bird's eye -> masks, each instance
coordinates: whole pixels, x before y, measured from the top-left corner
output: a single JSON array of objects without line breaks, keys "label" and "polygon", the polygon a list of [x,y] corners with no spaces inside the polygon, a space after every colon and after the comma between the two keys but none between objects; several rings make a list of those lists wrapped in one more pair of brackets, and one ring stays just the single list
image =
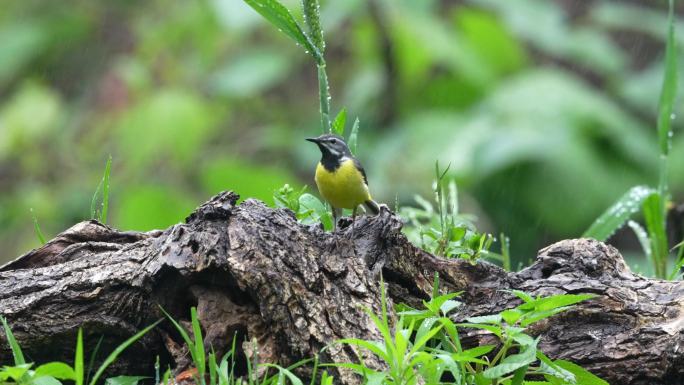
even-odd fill
[{"label": "bird's eye", "polygon": [[330,138],[329,143],[334,143],[337,141],[335,139],[331,139]]}]

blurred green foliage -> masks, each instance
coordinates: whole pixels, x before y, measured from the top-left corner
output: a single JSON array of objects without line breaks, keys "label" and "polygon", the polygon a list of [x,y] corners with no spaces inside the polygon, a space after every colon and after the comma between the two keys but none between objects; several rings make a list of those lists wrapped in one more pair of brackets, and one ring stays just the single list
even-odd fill
[{"label": "blurred green foliage", "polygon": [[[322,3],[322,22],[327,42],[326,59],[335,112],[346,105],[349,117],[361,117],[358,155],[366,169],[375,199],[409,206],[415,194],[429,196],[434,162],[452,165],[449,176],[459,183],[460,211],[476,213],[481,231],[510,235],[512,257],[526,262],[540,246],[561,238],[578,236],[607,207],[634,184],[657,184],[657,147],[655,123],[662,76],[667,3],[663,1],[555,0],[469,0],[454,2],[439,0],[327,0]],[[31,207],[46,238],[89,216],[90,203],[109,153],[112,157],[109,223],[118,228],[142,230],[164,227],[182,220],[195,206],[219,190],[234,189],[244,197],[256,197],[272,204],[273,191],[284,184],[313,186],[313,168],[319,154],[302,139],[320,133],[316,71],[301,47],[295,46],[240,0],[116,2],[74,0],[69,7],[44,0],[11,1],[0,8],[0,169],[0,258],[5,261],[37,245]],[[669,178],[675,203],[684,194],[684,135],[678,135],[682,119],[676,119]],[[678,4],[678,43],[684,46],[684,5]],[[298,1],[285,1],[297,18]],[[674,114],[681,117],[683,104],[677,101]]]}]

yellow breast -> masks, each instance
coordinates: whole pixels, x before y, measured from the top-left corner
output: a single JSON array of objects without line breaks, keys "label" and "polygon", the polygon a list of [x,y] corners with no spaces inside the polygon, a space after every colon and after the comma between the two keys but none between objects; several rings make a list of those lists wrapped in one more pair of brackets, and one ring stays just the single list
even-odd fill
[{"label": "yellow breast", "polygon": [[367,186],[361,173],[355,166],[353,161],[350,159],[345,161],[333,172],[328,171],[322,164],[318,164],[315,175],[315,181],[322,196],[335,208],[340,208],[353,209],[366,201],[371,199]]}]

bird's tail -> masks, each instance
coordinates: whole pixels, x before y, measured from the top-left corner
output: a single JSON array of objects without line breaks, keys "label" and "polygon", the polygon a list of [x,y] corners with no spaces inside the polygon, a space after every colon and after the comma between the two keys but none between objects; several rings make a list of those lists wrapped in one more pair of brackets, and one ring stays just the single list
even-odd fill
[{"label": "bird's tail", "polygon": [[380,213],[380,208],[378,204],[374,201],[371,199],[368,200],[364,202],[364,204],[367,209],[374,215],[376,215]]}]

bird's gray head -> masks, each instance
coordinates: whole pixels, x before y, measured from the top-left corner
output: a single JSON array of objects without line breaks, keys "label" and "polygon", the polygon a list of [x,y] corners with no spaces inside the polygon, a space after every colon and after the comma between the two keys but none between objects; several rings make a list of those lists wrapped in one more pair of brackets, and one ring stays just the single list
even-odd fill
[{"label": "bird's gray head", "polygon": [[307,138],[306,140],[317,144],[322,154],[323,158],[327,158],[340,159],[344,157],[351,157],[351,152],[342,137],[332,134],[324,134],[315,138]]}]

